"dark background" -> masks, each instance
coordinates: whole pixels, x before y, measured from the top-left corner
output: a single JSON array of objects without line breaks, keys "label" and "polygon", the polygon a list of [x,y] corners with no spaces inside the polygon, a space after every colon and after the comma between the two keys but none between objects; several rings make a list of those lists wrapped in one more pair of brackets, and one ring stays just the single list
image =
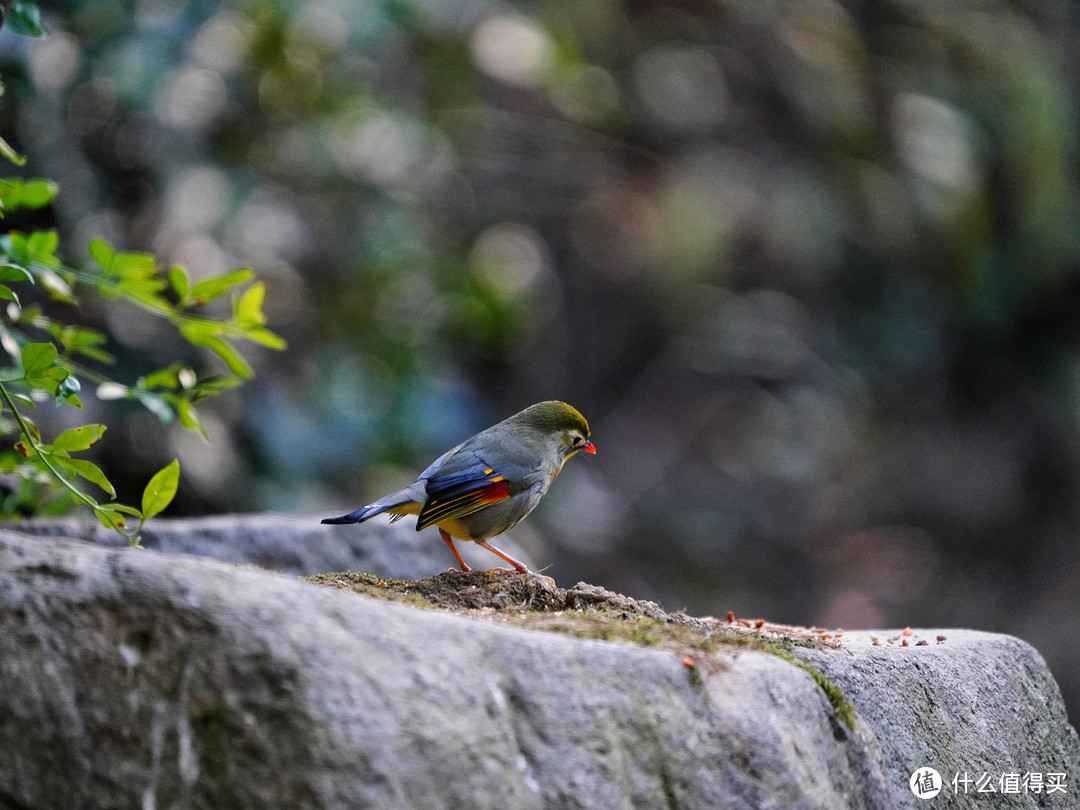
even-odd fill
[{"label": "dark background", "polygon": [[[9,227],[58,226],[68,261],[81,266],[94,235],[186,265],[195,277],[250,264],[267,282],[270,325],[291,341],[288,353],[253,351],[258,380],[204,409],[211,444],[131,406],[88,403],[88,413],[56,418],[111,422],[99,459],[130,500],[153,471],[178,454],[185,474],[173,514],[260,510],[341,513],[401,485],[449,445],[537,400],[562,397],[591,419],[598,456],[575,459],[534,517],[513,532],[560,583],[584,580],[693,612],[842,627],[962,626],[1013,633],[1037,646],[1061,683],[1074,718],[1080,706],[1080,431],[1080,240],[1077,178],[1078,18],[1069,2],[619,2],[264,0],[44,3],[50,37],[36,41],[0,34],[0,132],[31,158],[24,173],[58,179],[62,191],[50,211]],[[84,315],[110,330],[125,382],[186,351],[159,321],[98,301]],[[191,354],[209,372],[217,361]]]}]

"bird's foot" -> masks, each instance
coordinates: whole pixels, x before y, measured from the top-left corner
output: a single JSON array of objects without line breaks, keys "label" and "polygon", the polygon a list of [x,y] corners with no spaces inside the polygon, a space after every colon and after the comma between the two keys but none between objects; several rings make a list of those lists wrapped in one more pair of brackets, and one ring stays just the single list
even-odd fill
[{"label": "bird's foot", "polygon": [[[440,527],[439,529],[440,535],[460,566],[461,572],[467,573],[472,570],[461,557],[450,535]],[[455,571],[452,568],[447,571]]]},{"label": "bird's foot", "polygon": [[513,568],[496,567],[488,570],[489,577],[504,573],[509,574],[520,574],[524,576],[530,575],[541,578],[546,581],[552,586],[556,586],[555,580],[550,577],[530,570],[526,568],[520,570]]}]

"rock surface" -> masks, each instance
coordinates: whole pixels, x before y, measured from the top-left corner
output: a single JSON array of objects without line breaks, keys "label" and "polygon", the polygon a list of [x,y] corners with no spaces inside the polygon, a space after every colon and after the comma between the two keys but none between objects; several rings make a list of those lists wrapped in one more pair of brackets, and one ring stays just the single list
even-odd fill
[{"label": "rock surface", "polygon": [[[382,517],[357,525],[320,525],[323,515],[236,514],[193,519],[155,518],[142,531],[142,544],[146,549],[168,554],[192,554],[234,563],[249,563],[274,571],[297,575],[337,571],[374,571],[386,577],[417,578],[445,571],[456,564],[434,528],[417,533],[413,517],[392,524]],[[123,537],[90,518],[33,519],[14,524],[20,533],[81,539],[109,547],[126,547]],[[501,563],[492,554],[464,541],[457,546],[468,564],[486,568]],[[500,537],[498,547],[530,565],[529,554],[509,537]]]},{"label": "rock surface", "polygon": [[[873,645],[868,634],[846,634],[840,647],[794,645],[685,622],[669,642],[646,647],[511,626],[521,609],[516,576],[490,581],[506,609],[481,606],[461,616],[399,604],[219,562],[0,531],[0,808],[434,808],[599,807],[820,808],[921,806],[907,787],[911,771],[928,764],[949,777],[952,770],[1062,772],[1069,775],[1066,793],[999,795],[987,807],[1075,807],[1080,750],[1057,689],[1037,652],[1015,638],[963,631],[919,632],[927,646]],[[629,605],[605,617],[614,626],[659,632],[663,619],[635,614]],[[597,597],[586,585],[562,593],[536,578],[525,585],[542,598]],[[948,788],[928,807],[972,806]],[[484,590],[484,573],[448,584]],[[571,622],[584,616],[563,611],[545,620]]]}]

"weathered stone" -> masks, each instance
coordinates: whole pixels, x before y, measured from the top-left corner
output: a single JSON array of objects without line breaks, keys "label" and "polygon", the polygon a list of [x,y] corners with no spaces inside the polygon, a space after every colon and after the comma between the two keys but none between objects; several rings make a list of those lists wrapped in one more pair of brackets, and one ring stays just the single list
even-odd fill
[{"label": "weathered stone", "polygon": [[[320,524],[320,515],[235,514],[193,519],[158,518],[148,523],[141,534],[144,548],[169,554],[195,554],[234,563],[249,563],[271,570],[297,575],[338,571],[374,571],[385,577],[419,578],[457,566],[435,529],[416,532],[414,518],[409,517],[392,524],[380,518],[358,525],[333,526]],[[15,525],[20,533],[81,539],[108,547],[124,547],[127,541],[95,520],[72,518],[28,520]],[[503,564],[497,557],[467,541],[456,544],[468,564],[485,567]],[[498,547],[529,564],[529,555],[509,537],[499,537]]]},{"label": "weathered stone", "polygon": [[[800,651],[856,708],[861,733],[870,741],[876,770],[884,775],[886,783],[898,789],[897,802],[903,798],[912,772],[929,765],[943,775],[946,783],[965,774],[976,779],[988,773],[997,796],[979,795],[994,807],[1080,807],[1080,759],[1076,732],[1069,724],[1057,685],[1040,654],[1020,639],[1005,635],[953,629],[942,631],[919,630],[906,637],[899,631],[847,631],[841,651]],[[1000,793],[1005,773],[1020,774],[1067,773],[1068,787],[1064,794]],[[934,801],[933,807],[970,807],[975,800],[975,786],[968,786],[966,798],[958,782],[959,796],[950,783]]]},{"label": "weathered stone", "polygon": [[[1066,794],[996,798],[995,805],[1074,807],[1080,750],[1055,684],[1035,650],[1012,637],[945,631],[946,643],[913,648],[877,647],[851,633],[844,649],[788,648],[781,656],[739,645],[696,654],[692,667],[679,653],[527,630],[382,601],[221,562],[0,532],[0,808],[387,808],[646,807],[817,808],[913,806],[907,778],[914,767],[1062,770],[1071,776]],[[943,793],[933,806],[961,806]],[[853,707],[854,731],[844,722]]]}]

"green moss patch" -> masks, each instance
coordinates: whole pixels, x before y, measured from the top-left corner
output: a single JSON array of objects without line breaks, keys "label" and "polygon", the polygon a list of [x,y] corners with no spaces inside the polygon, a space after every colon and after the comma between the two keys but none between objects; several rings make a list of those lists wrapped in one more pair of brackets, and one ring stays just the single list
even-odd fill
[{"label": "green moss patch", "polygon": [[825,648],[833,645],[805,633],[784,634],[774,624],[764,631],[738,623],[692,617],[682,612],[669,613],[655,603],[635,599],[582,582],[569,589],[559,588],[552,580],[538,575],[476,570],[466,573],[453,571],[417,580],[386,579],[369,573],[332,573],[303,577],[310,583],[352,591],[365,596],[507,624],[533,630],[567,634],[578,638],[627,643],[671,651],[683,657],[691,684],[701,686],[704,673],[724,668],[724,659],[715,653],[748,649],[775,655],[810,674],[832,704],[838,720],[849,729],[855,728],[855,709],[839,688],[797,654],[798,648]]}]

